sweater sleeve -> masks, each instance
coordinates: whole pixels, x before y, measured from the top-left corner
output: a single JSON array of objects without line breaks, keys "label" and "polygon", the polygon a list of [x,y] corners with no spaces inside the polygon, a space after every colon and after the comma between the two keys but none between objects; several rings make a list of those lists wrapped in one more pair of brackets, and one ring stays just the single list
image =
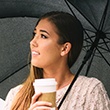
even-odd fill
[{"label": "sweater sleeve", "polygon": [[6,98],[5,101],[5,105],[4,110],[10,110],[10,109],[14,95],[14,92],[12,88],[8,93]]},{"label": "sweater sleeve", "polygon": [[18,92],[22,86],[20,85],[16,87],[11,89],[8,93],[6,97],[5,102],[4,110],[10,110],[12,103],[13,100],[15,96]]},{"label": "sweater sleeve", "polygon": [[98,80],[97,82],[98,82],[93,88],[93,89],[89,91],[89,95],[90,94],[87,100],[88,100],[89,106],[88,104],[88,108],[90,108],[90,110],[110,110],[110,101],[106,91],[102,83]]}]

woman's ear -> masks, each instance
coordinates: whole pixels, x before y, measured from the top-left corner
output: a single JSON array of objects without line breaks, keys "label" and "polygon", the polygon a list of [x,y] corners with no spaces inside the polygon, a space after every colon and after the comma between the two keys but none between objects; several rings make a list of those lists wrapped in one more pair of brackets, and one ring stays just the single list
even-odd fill
[{"label": "woman's ear", "polygon": [[62,46],[61,55],[62,56],[63,56],[69,53],[69,52],[71,48],[71,43],[67,42]]}]

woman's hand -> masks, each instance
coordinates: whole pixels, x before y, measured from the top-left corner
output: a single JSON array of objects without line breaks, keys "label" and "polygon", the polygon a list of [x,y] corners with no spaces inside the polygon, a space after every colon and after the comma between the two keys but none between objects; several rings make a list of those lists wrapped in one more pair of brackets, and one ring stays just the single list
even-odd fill
[{"label": "woman's hand", "polygon": [[[37,101],[39,97],[42,93],[36,93],[32,98],[31,104],[29,109],[27,110],[51,110],[52,108],[52,103],[44,101]],[[57,109],[56,108],[56,110],[57,110]]]}]

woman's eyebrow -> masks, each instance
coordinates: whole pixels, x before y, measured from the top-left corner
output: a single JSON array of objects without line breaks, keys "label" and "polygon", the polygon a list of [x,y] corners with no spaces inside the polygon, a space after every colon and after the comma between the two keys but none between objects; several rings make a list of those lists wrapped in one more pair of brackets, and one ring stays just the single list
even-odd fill
[{"label": "woman's eyebrow", "polygon": [[48,34],[49,36],[50,34],[45,30],[40,30],[40,32],[44,32]]}]

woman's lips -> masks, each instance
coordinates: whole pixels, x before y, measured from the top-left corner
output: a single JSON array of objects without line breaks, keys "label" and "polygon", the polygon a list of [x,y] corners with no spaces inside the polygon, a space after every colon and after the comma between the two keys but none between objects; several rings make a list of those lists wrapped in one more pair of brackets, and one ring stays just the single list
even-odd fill
[{"label": "woman's lips", "polygon": [[35,51],[32,51],[32,55],[40,55],[40,53]]}]

